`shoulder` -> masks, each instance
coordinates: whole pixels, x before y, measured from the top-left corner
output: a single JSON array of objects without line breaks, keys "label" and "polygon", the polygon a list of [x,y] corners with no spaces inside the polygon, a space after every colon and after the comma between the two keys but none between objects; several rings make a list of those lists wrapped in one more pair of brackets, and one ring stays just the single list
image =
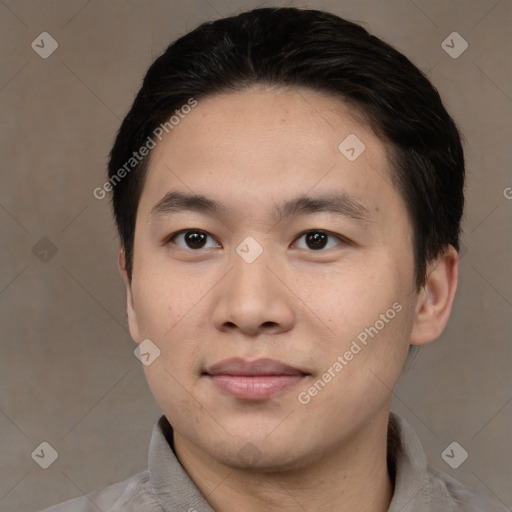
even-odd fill
[{"label": "shoulder", "polygon": [[449,502],[454,512],[511,512],[508,508],[486,495],[460,482],[444,472],[432,466],[428,465],[427,470],[431,483],[430,488],[432,493],[431,497],[432,503],[436,503],[436,500]]},{"label": "shoulder", "polygon": [[413,428],[405,418],[391,411],[388,432],[388,463],[395,477],[395,489],[389,512],[511,512],[498,501],[458,481],[443,471],[428,464],[427,457]]},{"label": "shoulder", "polygon": [[145,470],[127,479],[104,488],[98,489],[81,496],[42,510],[39,512],[98,512],[98,510],[109,512],[121,500],[124,502],[128,499],[129,500],[140,493],[141,488],[144,488],[149,483],[149,471]]}]

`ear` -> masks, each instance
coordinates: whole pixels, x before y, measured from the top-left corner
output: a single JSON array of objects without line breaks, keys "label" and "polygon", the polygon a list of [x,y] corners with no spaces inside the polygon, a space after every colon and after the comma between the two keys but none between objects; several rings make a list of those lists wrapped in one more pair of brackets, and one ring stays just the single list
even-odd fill
[{"label": "ear", "polygon": [[435,340],[441,335],[449,319],[458,282],[458,266],[459,258],[458,253],[454,247],[449,245],[445,252],[429,264],[427,270],[427,279],[419,294],[411,335],[410,344],[418,346],[423,345]]},{"label": "ear", "polygon": [[127,315],[129,328],[131,336],[136,343],[140,343],[139,330],[133,297],[131,280],[126,268],[126,260],[124,247],[121,245],[118,256],[118,268],[122,278],[125,283],[127,296]]}]

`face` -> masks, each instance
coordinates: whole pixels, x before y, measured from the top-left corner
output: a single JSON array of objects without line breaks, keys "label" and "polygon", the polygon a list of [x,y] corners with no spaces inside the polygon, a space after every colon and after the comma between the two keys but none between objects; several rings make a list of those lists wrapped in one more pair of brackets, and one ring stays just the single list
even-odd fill
[{"label": "face", "polygon": [[[128,286],[129,325],[135,342],[150,339],[161,354],[144,368],[152,394],[176,431],[191,443],[225,465],[266,469],[296,466],[318,459],[356,436],[366,424],[386,410],[407,355],[418,296],[415,292],[411,226],[403,199],[392,185],[384,145],[342,101],[310,90],[254,90],[218,95],[200,101],[153,150],[137,214],[132,281]],[[200,195],[213,202],[185,200],[190,195]]]}]

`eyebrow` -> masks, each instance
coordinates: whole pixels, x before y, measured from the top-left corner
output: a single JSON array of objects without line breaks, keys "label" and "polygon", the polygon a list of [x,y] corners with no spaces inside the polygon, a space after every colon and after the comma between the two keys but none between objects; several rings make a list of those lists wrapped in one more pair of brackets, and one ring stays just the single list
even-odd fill
[{"label": "eyebrow", "polygon": [[[370,212],[364,205],[355,198],[346,193],[336,193],[325,193],[317,195],[302,195],[286,201],[280,205],[274,205],[273,217],[279,222],[287,217],[323,212],[330,213],[358,220],[370,221]],[[150,213],[150,218],[168,215],[185,211],[190,211],[217,216],[227,215],[232,212],[228,207],[218,201],[199,194],[191,194],[175,191],[170,191],[154,205]]]}]

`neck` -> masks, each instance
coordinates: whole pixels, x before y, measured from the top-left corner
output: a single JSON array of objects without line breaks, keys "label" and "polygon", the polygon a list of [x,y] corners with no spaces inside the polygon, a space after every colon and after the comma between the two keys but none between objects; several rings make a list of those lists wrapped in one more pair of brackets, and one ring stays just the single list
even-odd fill
[{"label": "neck", "polygon": [[282,512],[304,510],[311,512],[346,512],[357,510],[364,512],[387,512],[393,493],[393,483],[388,471],[387,458],[387,432],[389,411],[382,412],[362,429],[341,445],[320,456],[316,461],[300,468],[283,471],[256,471],[231,467],[221,463],[190,443],[178,432],[174,430],[174,445],[180,462],[203,495],[216,512],[259,512],[263,509],[269,512]]}]

